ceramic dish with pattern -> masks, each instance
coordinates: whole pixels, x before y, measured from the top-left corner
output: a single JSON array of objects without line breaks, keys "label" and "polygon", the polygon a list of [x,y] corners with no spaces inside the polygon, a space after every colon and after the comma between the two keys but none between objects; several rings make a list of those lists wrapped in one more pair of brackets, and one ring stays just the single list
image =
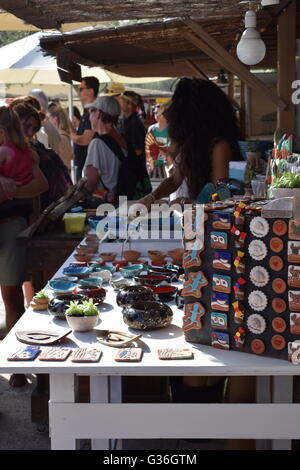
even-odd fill
[{"label": "ceramic dish with pattern", "polygon": [[77,285],[76,283],[68,281],[64,281],[59,279],[53,279],[48,282],[48,285],[51,290],[58,293],[71,293]]}]

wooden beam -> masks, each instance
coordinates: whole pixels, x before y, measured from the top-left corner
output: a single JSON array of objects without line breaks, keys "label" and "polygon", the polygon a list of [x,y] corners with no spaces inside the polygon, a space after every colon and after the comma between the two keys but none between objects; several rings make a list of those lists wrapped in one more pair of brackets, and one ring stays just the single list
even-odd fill
[{"label": "wooden beam", "polygon": [[202,77],[207,80],[209,80],[208,76],[191,60],[188,59],[185,61],[188,65],[193,71],[196,75],[196,77]]},{"label": "wooden beam", "polygon": [[267,97],[281,109],[285,109],[287,105],[279,96],[270,89],[253,74],[224,48],[210,35],[198,24],[192,20],[189,19],[184,22],[191,28],[194,33],[182,33],[186,39],[190,40],[193,44],[204,52],[215,61],[222,65],[222,67],[236,74],[250,87]]},{"label": "wooden beam", "polygon": [[289,135],[294,133],[295,119],[295,107],[291,100],[292,88],[292,83],[296,78],[296,1],[294,0],[285,11],[278,18],[278,58],[277,71],[278,75],[277,82],[277,88],[278,92],[288,104],[286,109],[279,109],[277,114],[278,120],[278,127],[282,133],[286,133]]}]

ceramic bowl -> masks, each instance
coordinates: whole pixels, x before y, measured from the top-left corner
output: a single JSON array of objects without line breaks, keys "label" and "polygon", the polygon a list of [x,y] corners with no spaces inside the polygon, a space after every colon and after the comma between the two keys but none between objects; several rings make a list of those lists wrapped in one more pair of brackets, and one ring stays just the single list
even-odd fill
[{"label": "ceramic bowl", "polygon": [[143,330],[147,330],[160,328],[168,326],[172,322],[173,314],[171,308],[166,304],[159,302],[149,301],[144,302],[136,302],[129,306],[125,306],[122,311],[123,315],[123,319],[126,324],[130,327],[134,329]]},{"label": "ceramic bowl", "polygon": [[105,269],[102,270],[97,272],[93,272],[91,275],[91,277],[95,277],[100,278],[103,280],[103,283],[108,283],[110,282],[112,278],[112,274],[109,270]]},{"label": "ceramic bowl", "polygon": [[161,262],[165,260],[165,257],[166,255],[160,251],[150,250],[149,249],[147,253],[148,255],[148,256],[152,262],[159,261]]},{"label": "ceramic bowl", "polygon": [[126,266],[120,269],[120,272],[123,277],[132,279],[136,276],[140,274],[144,268],[143,264],[135,264],[127,266]]},{"label": "ceramic bowl", "polygon": [[102,303],[106,296],[106,290],[102,287],[100,287],[96,285],[92,285],[88,284],[89,285],[75,287],[73,291],[74,294],[80,294],[85,296],[89,298],[89,299],[93,299],[96,303]]},{"label": "ceramic bowl", "polygon": [[153,266],[148,269],[148,274],[152,274],[156,275],[157,274],[161,275],[165,275],[170,278],[170,282],[174,282],[178,281],[178,271],[174,269],[169,269],[162,267],[157,266]]},{"label": "ceramic bowl", "polygon": [[165,286],[160,286],[152,287],[153,292],[155,299],[156,300],[162,302],[168,302],[173,300],[174,299],[177,292],[177,288],[175,286],[169,285],[163,285]]},{"label": "ceramic bowl", "polygon": [[97,325],[99,317],[99,315],[89,316],[73,316],[65,315],[65,317],[69,326],[73,331],[78,332],[86,332],[91,330]]},{"label": "ceramic bowl", "polygon": [[168,251],[168,256],[170,256],[175,262],[177,261],[182,262],[183,255],[184,253],[184,249],[182,248],[179,248],[175,249]]},{"label": "ceramic bowl", "polygon": [[61,276],[63,277],[55,278],[57,280],[64,281],[68,281],[76,283],[79,280],[78,277],[74,276]]},{"label": "ceramic bowl", "polygon": [[182,274],[184,274],[184,270],[181,264],[172,263],[168,263],[164,265],[164,268],[171,269],[173,269],[177,271],[179,276]]},{"label": "ceramic bowl", "polygon": [[81,280],[80,280],[78,284],[81,286],[90,285],[94,285],[100,287],[101,287],[103,283],[103,279],[99,277],[87,277],[89,278],[85,278]]},{"label": "ceramic bowl", "polygon": [[98,234],[94,234],[90,233],[92,234],[87,233],[85,236],[85,242],[88,243],[97,243],[97,244],[99,243],[99,239],[97,235]]},{"label": "ceramic bowl", "polygon": [[156,275],[152,274],[154,275],[143,275],[135,276],[135,278],[134,278],[136,283],[139,284],[152,287],[153,286],[157,286],[164,282],[168,284],[170,282],[170,278],[164,275]]},{"label": "ceramic bowl", "polygon": [[124,257],[126,261],[133,262],[138,260],[141,254],[141,252],[133,250],[127,250],[123,251],[123,257]]},{"label": "ceramic bowl", "polygon": [[116,272],[120,271],[121,267],[122,269],[123,267],[128,265],[128,261],[124,260],[116,260],[118,261],[113,261],[112,263],[116,270]]},{"label": "ceramic bowl", "polygon": [[80,262],[88,262],[92,260],[93,256],[93,254],[91,253],[75,253],[74,256],[75,259]]},{"label": "ceramic bowl", "polygon": [[155,299],[152,289],[148,287],[140,285],[140,286],[137,285],[133,286],[129,286],[121,288],[119,291],[116,298],[117,303],[119,306],[123,306],[130,305],[136,302],[143,301],[154,301]]},{"label": "ceramic bowl", "polygon": [[67,276],[76,276],[79,278],[83,278],[88,276],[90,272],[90,268],[87,266],[81,266],[71,265],[63,269],[63,274]]},{"label": "ceramic bowl", "polygon": [[81,302],[84,300],[89,300],[86,296],[78,294],[64,294],[62,295],[57,295],[52,299],[50,301],[48,307],[48,311],[55,316],[61,319],[65,320],[65,313],[66,311],[69,307],[71,301],[77,301]]},{"label": "ceramic bowl", "polygon": [[77,247],[76,248],[77,253],[80,254],[92,254],[96,252],[97,252],[98,244],[95,244],[87,245],[82,244]]},{"label": "ceramic bowl", "polygon": [[100,256],[102,260],[106,262],[110,262],[114,261],[117,255],[117,253],[113,252],[108,252],[104,253],[100,253]]},{"label": "ceramic bowl", "polygon": [[132,284],[132,282],[131,281],[127,279],[122,278],[114,281],[111,281],[111,285],[113,286],[114,291],[118,291],[124,287],[131,286]]},{"label": "ceramic bowl", "polygon": [[107,272],[107,270],[112,274],[113,274],[117,271],[116,270],[115,266],[101,265],[97,263],[96,263],[91,266],[91,272],[92,274],[100,272],[106,270]]},{"label": "ceramic bowl", "polygon": [[48,287],[53,291],[59,293],[71,293],[77,285],[76,283],[68,281],[64,281],[55,279],[48,281]]}]

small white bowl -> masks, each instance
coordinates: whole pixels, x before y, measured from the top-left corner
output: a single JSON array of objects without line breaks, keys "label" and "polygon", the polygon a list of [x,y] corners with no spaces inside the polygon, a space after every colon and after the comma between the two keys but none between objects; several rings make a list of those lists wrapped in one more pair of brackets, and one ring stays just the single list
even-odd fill
[{"label": "small white bowl", "polygon": [[108,270],[102,270],[100,271],[91,273],[90,276],[91,277],[97,277],[102,279],[103,281],[103,283],[108,283],[111,281],[112,277],[112,273]]},{"label": "small white bowl", "polygon": [[84,332],[92,330],[96,325],[98,323],[99,315],[89,316],[73,316],[65,315],[67,322],[69,326],[73,331],[80,332]]}]

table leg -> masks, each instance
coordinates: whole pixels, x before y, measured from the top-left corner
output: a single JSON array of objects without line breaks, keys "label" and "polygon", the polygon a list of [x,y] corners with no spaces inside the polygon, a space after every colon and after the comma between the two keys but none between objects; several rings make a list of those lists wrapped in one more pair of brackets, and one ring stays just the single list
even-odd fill
[{"label": "table leg", "polygon": [[[272,376],[272,403],[293,403],[293,376]],[[291,450],[291,440],[284,440],[278,439],[272,441],[272,450]]]},{"label": "table leg", "polygon": [[[256,403],[271,403],[271,380],[269,376],[257,376],[256,379]],[[257,439],[256,442],[256,450],[270,450],[271,446],[269,440]]]},{"label": "table leg", "polygon": [[[122,398],[121,377],[95,376],[90,376],[90,403],[122,403]],[[92,439],[92,450],[109,450],[115,447],[116,442],[114,439],[111,443],[109,439],[105,440],[96,439]]]},{"label": "table leg", "polygon": [[75,403],[75,376],[72,374],[65,375],[61,374],[50,374],[50,389],[49,412],[49,424],[51,443],[51,450],[76,450],[76,440],[73,436],[61,431],[59,423],[62,416],[57,416],[55,410],[55,403]]}]

